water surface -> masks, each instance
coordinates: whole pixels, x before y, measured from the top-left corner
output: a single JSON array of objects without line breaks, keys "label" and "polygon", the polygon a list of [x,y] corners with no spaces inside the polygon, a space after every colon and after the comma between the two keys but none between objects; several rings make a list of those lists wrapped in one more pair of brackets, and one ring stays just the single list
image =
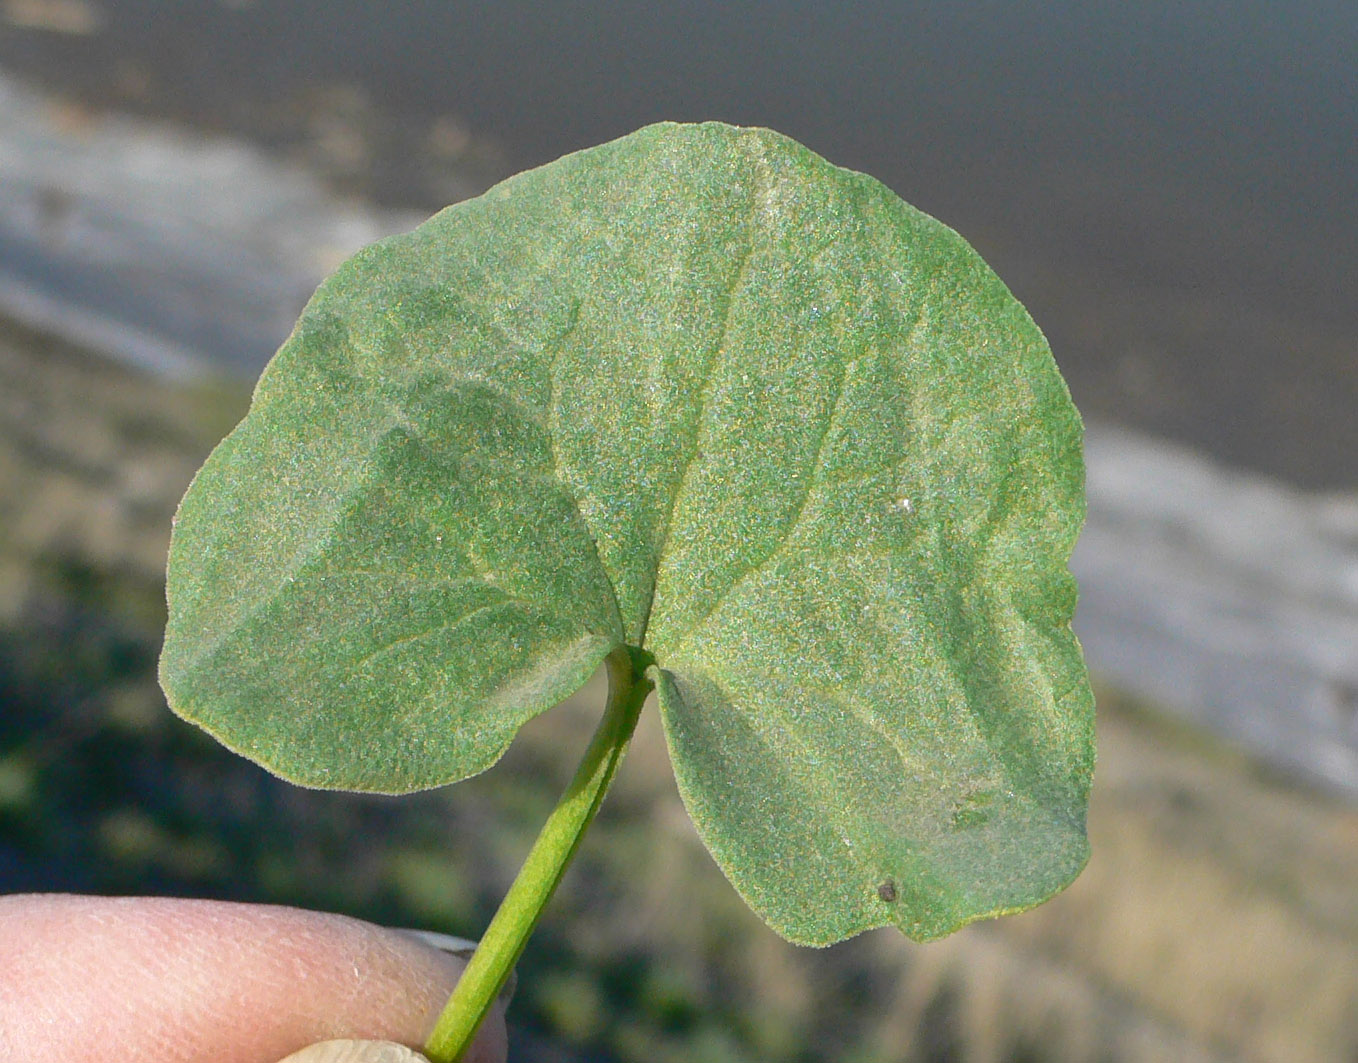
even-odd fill
[{"label": "water surface", "polygon": [[[1102,417],[1181,439],[1225,459],[1317,486],[1358,485],[1358,216],[1358,11],[1349,0],[1265,0],[1130,4],[980,0],[963,4],[715,2],[638,5],[582,0],[546,6],[521,0],[453,5],[436,0],[374,5],[358,0],[297,0],[293,3],[121,0],[104,8],[102,31],[85,39],[13,32],[0,39],[0,59],[22,70],[128,106],[266,134],[279,108],[322,85],[358,86],[379,109],[415,127],[449,114],[502,148],[505,169],[535,164],[659,119],[717,118],[778,128],[841,163],[874,173],[912,202],[957,227],[992,261],[1048,333],[1080,406]],[[390,159],[391,195],[401,198],[401,159]]]}]

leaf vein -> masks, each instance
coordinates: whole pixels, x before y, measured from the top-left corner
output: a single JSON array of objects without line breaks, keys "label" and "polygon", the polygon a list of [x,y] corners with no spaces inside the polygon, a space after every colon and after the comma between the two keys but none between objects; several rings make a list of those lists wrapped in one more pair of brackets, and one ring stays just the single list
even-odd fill
[{"label": "leaf vein", "polygon": [[563,472],[568,466],[560,451],[557,438],[560,423],[559,419],[562,381],[560,375],[567,340],[579,325],[582,309],[582,301],[578,298],[573,301],[567,325],[557,339],[548,370],[549,402],[546,429],[549,438],[550,456],[552,467],[558,479],[564,483]]},{"label": "leaf vein", "polygon": [[[862,870],[869,869],[859,854],[858,842],[852,821],[842,811],[846,806],[836,772],[822,766],[814,743],[804,741],[796,728],[789,723],[786,712],[779,709],[777,699],[772,699],[774,712],[782,726],[779,733],[771,732],[766,714],[741,710],[741,702],[716,676],[704,669],[697,669],[718,687],[752,734],[770,752],[770,760],[788,781],[807,794],[810,803],[820,809],[825,818],[833,823],[836,836],[844,847],[850,861]],[[808,775],[816,776],[813,782],[787,769],[793,764],[801,765]],[[796,745],[796,754],[789,757],[788,741]],[[824,794],[836,794],[835,800],[825,800]]]},{"label": "leaf vein", "polygon": [[825,445],[839,416],[844,396],[844,387],[851,363],[846,363],[840,372],[835,387],[835,396],[818,441],[814,456],[808,464],[809,473],[796,512],[787,523],[770,550],[764,557],[721,588],[707,609],[678,636],[677,644],[686,644],[692,635],[714,614],[736,589],[779,557],[784,551],[801,522],[810,498],[820,484],[817,475],[822,465]]},{"label": "leaf vein", "polygon": [[[753,230],[739,260],[726,294],[727,298],[723,308],[721,329],[712,350],[698,398],[698,406],[684,463],[664,516],[658,528],[658,541],[649,598],[640,630],[639,640],[643,645],[654,605],[661,564],[668,546],[673,520],[681,498],[688,489],[689,481],[701,450],[703,423],[710,401],[716,369],[725,353],[730,332],[736,295],[743,286],[754,251],[755,241]],[[753,189],[751,217],[757,217],[758,188]]]},{"label": "leaf vein", "polygon": [[522,608],[528,611],[534,610],[532,604],[492,587],[487,588],[501,596],[495,601],[484,603],[456,617],[444,619],[426,628],[400,636],[376,648],[351,662],[343,677],[347,681],[369,662],[407,644],[421,640],[443,631],[460,626],[482,613],[499,608]]},{"label": "leaf vein", "polygon": [[880,736],[896,753],[903,767],[918,762],[909,753],[899,734],[895,732],[866,705],[850,694],[822,684],[799,679],[799,686],[843,708],[858,720]]}]

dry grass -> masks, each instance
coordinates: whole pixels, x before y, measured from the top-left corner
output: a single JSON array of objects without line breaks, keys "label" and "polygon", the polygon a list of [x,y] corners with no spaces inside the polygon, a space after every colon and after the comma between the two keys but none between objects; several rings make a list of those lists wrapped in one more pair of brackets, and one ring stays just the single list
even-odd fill
[{"label": "dry grass", "polygon": [[8,323],[0,322],[0,541],[0,620],[13,619],[15,607],[33,592],[32,579],[55,559],[69,558],[139,580],[161,581],[172,510],[207,451],[242,414],[249,394],[242,384],[175,386],[134,373]]}]

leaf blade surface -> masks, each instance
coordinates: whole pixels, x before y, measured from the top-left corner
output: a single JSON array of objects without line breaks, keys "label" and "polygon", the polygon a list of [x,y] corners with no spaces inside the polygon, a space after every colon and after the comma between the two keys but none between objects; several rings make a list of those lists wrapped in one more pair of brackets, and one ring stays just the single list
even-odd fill
[{"label": "leaf blade surface", "polygon": [[[1084,514],[1080,423],[1041,334],[1009,292],[960,237],[880,186],[766,130],[662,125],[521,175],[358,257],[323,287],[263,380],[250,418],[211,460],[184,504],[171,563],[171,618],[163,673],[175,707],[286,774],[312,784],[402,790],[454,780],[491,764],[520,724],[575,689],[614,646],[627,641],[654,654],[660,706],[681,792],[705,842],[743,896],[782,935],[818,945],[889,923],[920,939],[937,936],[976,918],[1034,904],[1068,883],[1085,861],[1084,814],[1092,765],[1092,701],[1070,624],[1075,592],[1066,564]],[[308,740],[287,738],[299,718]]]}]

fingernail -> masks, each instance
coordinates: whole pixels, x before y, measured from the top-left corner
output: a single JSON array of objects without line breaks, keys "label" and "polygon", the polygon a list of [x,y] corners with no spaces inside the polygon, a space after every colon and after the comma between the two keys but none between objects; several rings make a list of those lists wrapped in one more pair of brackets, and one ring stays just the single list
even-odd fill
[{"label": "fingernail", "polygon": [[401,932],[414,937],[435,948],[469,960],[477,946],[477,942],[468,939],[431,931],[403,928],[397,928]]},{"label": "fingernail", "polygon": [[311,1045],[290,1055],[278,1063],[429,1063],[427,1057],[405,1046],[393,1042],[350,1040],[332,1040]]}]

